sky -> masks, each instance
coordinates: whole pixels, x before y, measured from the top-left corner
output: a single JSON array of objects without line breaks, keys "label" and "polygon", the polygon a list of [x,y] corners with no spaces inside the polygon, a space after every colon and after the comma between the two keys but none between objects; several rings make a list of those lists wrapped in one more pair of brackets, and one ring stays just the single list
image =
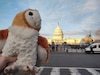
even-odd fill
[{"label": "sky", "polygon": [[59,23],[62,30],[64,34],[64,37],[69,38],[76,38],[84,37],[89,34],[91,33],[92,36],[96,36],[95,35],[96,30],[100,29],[100,0],[0,0],[0,30],[3,29],[9,28],[10,27],[15,16],[15,15],[21,11],[31,8],[32,9],[37,9],[39,12],[41,16],[42,22],[41,26],[40,35],[51,38],[53,34],[55,29],[58,24]]}]

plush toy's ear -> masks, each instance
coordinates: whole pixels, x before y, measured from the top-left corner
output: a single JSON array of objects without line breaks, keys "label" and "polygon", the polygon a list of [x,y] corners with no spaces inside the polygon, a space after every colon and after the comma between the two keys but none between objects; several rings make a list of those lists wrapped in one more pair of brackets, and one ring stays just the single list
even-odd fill
[{"label": "plush toy's ear", "polygon": [[48,62],[50,55],[50,50],[47,39],[41,36],[39,36],[38,39],[38,45],[39,45],[45,49],[47,53],[46,63],[47,62]]}]

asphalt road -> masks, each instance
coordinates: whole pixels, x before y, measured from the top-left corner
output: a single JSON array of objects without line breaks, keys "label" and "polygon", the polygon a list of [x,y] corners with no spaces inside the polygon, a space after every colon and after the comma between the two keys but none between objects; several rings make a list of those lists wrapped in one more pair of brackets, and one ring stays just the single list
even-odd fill
[{"label": "asphalt road", "polygon": [[[79,53],[75,53],[71,52],[73,53],[69,53],[59,52],[61,53],[55,52],[51,52],[50,59],[49,63],[47,64],[45,64],[41,67],[39,68],[41,68],[39,72],[40,73],[35,74],[38,75],[100,75],[100,54],[91,54]],[[25,73],[18,71],[20,72],[16,72],[16,74],[14,73],[13,75],[34,75],[36,75],[30,72],[27,73],[27,72],[24,74]]]},{"label": "asphalt road", "polygon": [[50,56],[50,59],[48,64],[44,64],[43,66],[52,67],[79,67],[92,68],[100,68],[100,54],[92,54],[78,53],[66,53],[62,52],[58,53],[59,52],[53,52],[55,53],[52,52]]}]

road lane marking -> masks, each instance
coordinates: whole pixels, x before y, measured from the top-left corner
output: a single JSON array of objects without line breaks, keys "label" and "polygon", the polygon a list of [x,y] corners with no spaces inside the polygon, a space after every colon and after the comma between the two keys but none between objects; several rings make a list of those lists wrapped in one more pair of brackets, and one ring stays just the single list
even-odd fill
[{"label": "road lane marking", "polygon": [[81,75],[77,69],[75,68],[69,68],[69,70],[71,74],[72,75]]},{"label": "road lane marking", "polygon": [[37,75],[41,75],[41,71],[42,72],[44,68],[42,67],[40,67],[40,71],[37,73],[35,74]]},{"label": "road lane marking", "polygon": [[73,68],[78,69],[91,69],[100,70],[100,68],[92,68],[80,67],[43,67],[43,66],[40,68],[56,68],[67,69],[71,68],[70,69],[72,68],[73,70]]},{"label": "road lane marking", "polygon": [[60,75],[60,68],[53,68],[51,72],[51,75]]},{"label": "road lane marking", "polygon": [[[41,69],[40,72],[37,74],[36,75],[44,75],[44,74],[47,74],[47,75],[63,75],[63,74],[68,74],[68,75],[84,75],[84,74],[89,74],[89,75],[100,75],[100,73],[98,71],[95,70],[99,70],[100,71],[100,68],[84,68],[84,67],[40,67]],[[86,71],[83,71],[83,70],[86,70]],[[87,72],[86,72],[87,71]],[[63,72],[63,73],[62,73]]]},{"label": "road lane marking", "polygon": [[87,68],[85,69],[93,75],[100,75],[100,73],[98,72],[94,69]]}]

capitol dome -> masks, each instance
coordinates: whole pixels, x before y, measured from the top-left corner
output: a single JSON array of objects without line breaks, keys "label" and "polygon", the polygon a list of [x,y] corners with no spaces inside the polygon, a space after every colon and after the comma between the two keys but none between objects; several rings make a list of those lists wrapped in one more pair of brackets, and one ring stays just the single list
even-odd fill
[{"label": "capitol dome", "polygon": [[64,39],[63,38],[63,32],[61,28],[60,27],[59,22],[55,30],[53,35],[53,39],[60,40]]}]

